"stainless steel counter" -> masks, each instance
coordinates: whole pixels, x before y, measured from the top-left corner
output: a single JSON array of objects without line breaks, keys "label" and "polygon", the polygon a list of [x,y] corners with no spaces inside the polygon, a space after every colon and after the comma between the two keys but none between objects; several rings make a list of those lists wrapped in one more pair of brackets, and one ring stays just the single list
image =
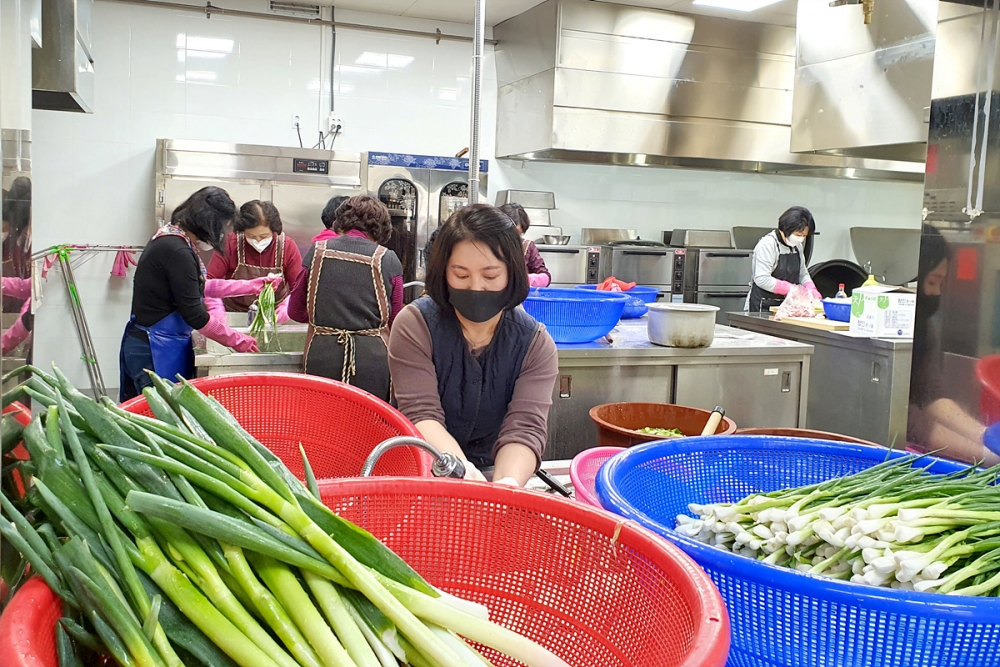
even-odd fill
[{"label": "stainless steel counter", "polygon": [[809,395],[806,427],[849,435],[885,445],[900,445],[905,442],[912,343],[911,339],[877,339],[853,337],[845,333],[809,328],[785,322],[776,322],[767,314],[729,313],[729,322],[733,327],[812,345],[815,349],[810,366],[809,383],[813,390]]},{"label": "stainless steel counter", "polygon": [[545,458],[567,459],[588,448],[598,445],[596,428],[589,416],[590,408],[604,403],[625,401],[671,403],[708,409],[721,405],[739,426],[795,427],[805,425],[811,345],[717,325],[715,341],[709,348],[689,349],[661,347],[648,342],[645,318],[623,320],[611,334],[612,342],[602,341],[584,344],[558,344],[559,375],[554,392],[549,421],[549,443]]}]

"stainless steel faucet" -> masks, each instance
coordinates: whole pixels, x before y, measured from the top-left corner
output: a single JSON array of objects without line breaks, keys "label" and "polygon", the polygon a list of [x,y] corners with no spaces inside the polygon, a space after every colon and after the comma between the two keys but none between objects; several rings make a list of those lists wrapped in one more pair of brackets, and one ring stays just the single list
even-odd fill
[{"label": "stainless steel faucet", "polygon": [[465,478],[465,466],[460,458],[449,452],[440,452],[424,440],[408,436],[399,436],[387,440],[376,446],[366,460],[361,472],[362,477],[370,476],[379,459],[388,451],[398,446],[411,446],[419,448],[431,454],[434,458],[432,473],[437,477]]}]

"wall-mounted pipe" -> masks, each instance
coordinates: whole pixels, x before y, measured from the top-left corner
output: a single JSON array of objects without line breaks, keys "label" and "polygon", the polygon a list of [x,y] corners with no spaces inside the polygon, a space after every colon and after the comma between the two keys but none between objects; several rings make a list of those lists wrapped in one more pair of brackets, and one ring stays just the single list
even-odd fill
[{"label": "wall-mounted pipe", "polygon": [[479,157],[480,153],[481,105],[482,72],[484,45],[485,0],[475,0],[473,75],[469,168],[469,204],[475,204],[479,203],[480,171]]},{"label": "wall-mounted pipe", "polygon": [[[153,0],[100,0],[102,1],[191,12],[203,14],[210,18],[214,14],[304,24],[318,26],[329,26],[340,28],[433,39],[437,41],[473,42],[475,38],[444,33],[439,30],[433,32],[412,30],[320,19],[312,19],[225,8],[217,6],[209,2],[203,6]],[[484,40],[486,44],[496,45],[496,40]]]}]

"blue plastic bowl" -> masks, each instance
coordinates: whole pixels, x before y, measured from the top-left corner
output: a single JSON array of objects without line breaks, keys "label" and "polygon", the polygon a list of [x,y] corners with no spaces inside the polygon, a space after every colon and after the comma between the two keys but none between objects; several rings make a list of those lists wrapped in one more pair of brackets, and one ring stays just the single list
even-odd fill
[{"label": "blue plastic bowl", "polygon": [[851,313],[851,303],[838,303],[825,298],[822,302],[825,314],[828,320],[843,322],[849,322]]},{"label": "blue plastic bowl", "polygon": [[[824,578],[758,562],[696,541],[673,531],[677,514],[689,514],[688,504],[736,501],[752,493],[810,484],[861,471],[888,459],[908,455],[904,452],[818,440],[759,436],[714,436],[661,441],[632,447],[609,460],[600,470],[595,488],[603,508],[632,519],[678,545],[709,573],[725,600],[732,622],[732,645],[728,666],[746,667],[1000,667],[1000,599],[952,596],[887,589]],[[965,467],[954,462],[927,457],[918,463],[935,473],[950,473]]]},{"label": "blue plastic bowl", "polygon": [[531,291],[523,306],[529,314],[544,325],[556,343],[585,343],[594,341],[606,335],[617,325],[629,300],[625,294],[606,292],[590,292],[582,290],[559,288],[540,288]]},{"label": "blue plastic bowl", "polygon": [[[637,285],[623,294],[637,298],[645,303],[652,303],[656,301],[660,292],[658,288],[654,287]],[[576,289],[597,290],[597,285],[577,285]],[[603,292],[607,294],[615,294],[615,292]]]}]

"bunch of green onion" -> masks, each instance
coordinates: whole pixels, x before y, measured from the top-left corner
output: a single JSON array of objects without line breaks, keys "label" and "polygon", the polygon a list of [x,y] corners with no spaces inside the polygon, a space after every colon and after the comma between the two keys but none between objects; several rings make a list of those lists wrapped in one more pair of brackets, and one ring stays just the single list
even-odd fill
[{"label": "bunch of green onion", "polygon": [[988,469],[969,468],[953,474],[931,474],[919,464],[921,457],[907,456],[888,461],[858,473],[809,486],[751,495],[737,502],[688,506],[695,517],[678,515],[675,530],[697,540],[754,559],[816,575],[872,585],[913,591],[974,596],[1000,596],[1000,487],[996,484],[1000,466]]},{"label": "bunch of green onion", "polygon": [[250,325],[250,335],[258,340],[261,351],[268,352],[274,351],[271,347],[272,340],[280,353],[280,341],[278,340],[275,295],[274,289],[271,283],[266,283],[264,287],[259,294],[255,303],[256,308],[253,320]]},{"label": "bunch of green onion", "polygon": [[32,477],[27,498],[45,514],[32,521],[4,496],[0,531],[63,601],[66,617],[56,626],[61,665],[81,665],[78,655],[91,651],[108,655],[124,667],[236,667],[398,667],[481,667],[492,664],[461,637],[535,667],[567,667],[567,663],[526,638],[490,622],[486,608],[438,591],[372,535],[335,514],[320,502],[315,481],[303,484],[214,400],[187,383],[174,386],[154,376],[155,385],[143,392],[156,419],[124,412],[109,401],[98,403],[76,390],[58,369],[52,377],[36,369],[33,378],[18,390],[47,408],[24,429],[23,440],[32,458],[23,467]]}]

